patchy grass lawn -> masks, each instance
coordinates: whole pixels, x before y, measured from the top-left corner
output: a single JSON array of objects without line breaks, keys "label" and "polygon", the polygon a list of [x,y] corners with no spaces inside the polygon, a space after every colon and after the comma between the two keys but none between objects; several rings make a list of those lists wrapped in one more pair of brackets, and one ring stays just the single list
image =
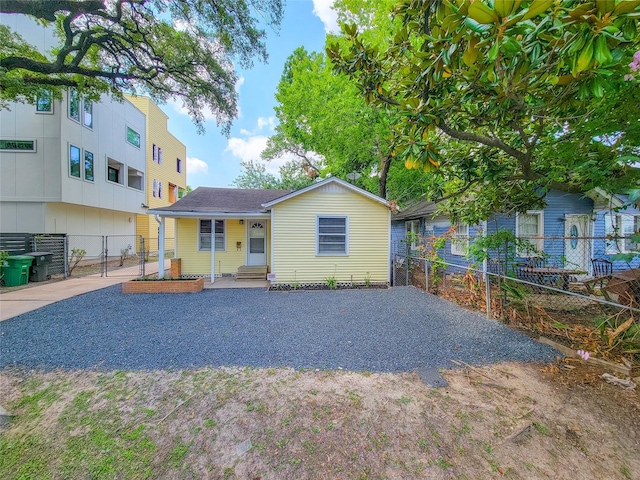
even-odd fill
[{"label": "patchy grass lawn", "polygon": [[207,369],[172,371],[50,372],[7,370],[0,373],[3,406],[18,417],[0,434],[0,479],[107,478],[170,479],[431,478],[541,478],[640,478],[640,404],[637,394],[602,383],[596,372],[583,365],[571,370],[509,363],[475,370],[442,372],[450,386],[442,389],[428,389],[415,373],[397,374],[352,373],[340,371],[296,371],[289,369]]}]

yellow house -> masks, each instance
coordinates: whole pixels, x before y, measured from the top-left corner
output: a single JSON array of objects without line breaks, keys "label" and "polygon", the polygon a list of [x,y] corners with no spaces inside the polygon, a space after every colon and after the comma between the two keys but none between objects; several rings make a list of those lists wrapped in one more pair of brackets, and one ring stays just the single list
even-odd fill
[{"label": "yellow house", "polygon": [[[126,95],[127,99],[146,116],[146,200],[145,205],[150,209],[164,207],[172,204],[178,200],[186,188],[186,146],[169,132],[167,124],[168,117],[150,98],[142,96],[134,96]],[[145,241],[145,250],[154,252],[159,250],[159,224],[152,215],[138,214],[136,220],[136,234],[143,237]],[[174,219],[168,219],[165,225],[165,250],[174,250],[175,228],[175,223]]]},{"label": "yellow house", "polygon": [[340,284],[388,283],[390,279],[390,207],[387,201],[335,177],[332,177],[297,191],[237,189],[200,187],[170,206],[149,210],[150,214],[158,215],[160,219],[161,245],[163,225],[168,219],[176,219],[176,257],[181,258],[181,270],[183,275],[215,278],[230,275],[240,279],[245,278],[268,277],[272,284],[324,284],[329,278]]}]

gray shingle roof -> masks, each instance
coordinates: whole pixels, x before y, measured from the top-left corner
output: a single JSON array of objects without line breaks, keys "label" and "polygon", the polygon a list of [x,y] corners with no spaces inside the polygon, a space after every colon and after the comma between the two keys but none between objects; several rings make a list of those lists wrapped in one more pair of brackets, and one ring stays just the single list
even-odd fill
[{"label": "gray shingle roof", "polygon": [[268,211],[261,205],[290,193],[290,190],[272,190],[199,187],[170,206],[153,209],[154,211],[175,212],[212,213],[264,213]]},{"label": "gray shingle roof", "polygon": [[421,200],[403,209],[396,214],[392,215],[392,220],[403,220],[412,219],[429,216],[432,216],[436,211],[437,206],[435,202],[425,200]]}]

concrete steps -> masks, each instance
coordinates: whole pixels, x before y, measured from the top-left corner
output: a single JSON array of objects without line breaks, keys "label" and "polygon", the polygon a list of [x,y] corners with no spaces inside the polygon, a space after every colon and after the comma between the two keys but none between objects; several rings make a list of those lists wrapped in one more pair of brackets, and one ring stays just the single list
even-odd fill
[{"label": "concrete steps", "polygon": [[236,280],[266,280],[267,270],[267,266],[242,266],[238,268],[236,276]]}]

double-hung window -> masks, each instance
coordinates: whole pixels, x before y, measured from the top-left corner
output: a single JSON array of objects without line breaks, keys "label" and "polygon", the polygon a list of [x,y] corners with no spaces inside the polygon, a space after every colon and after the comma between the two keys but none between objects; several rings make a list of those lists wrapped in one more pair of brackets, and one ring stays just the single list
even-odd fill
[{"label": "double-hung window", "polygon": [[[211,251],[212,220],[199,219],[199,250],[204,251]],[[215,251],[225,251],[225,224],[224,220],[215,220],[214,227]]]},{"label": "double-hung window", "polygon": [[640,229],[640,216],[628,214],[607,214],[604,216],[605,224],[605,235],[607,239],[605,242],[605,254],[628,253],[634,251],[638,251],[639,247],[638,244],[632,241],[631,236]]},{"label": "double-hung window", "polygon": [[344,216],[330,216],[317,216],[317,247],[316,251],[317,255],[348,255],[348,217]]},{"label": "double-hung window", "polygon": [[516,218],[516,235],[519,239],[526,240],[537,250],[537,252],[527,251],[529,249],[524,249],[517,254],[522,257],[530,257],[539,255],[539,252],[543,252],[544,242],[543,236],[544,234],[543,211],[529,211],[524,214],[518,214]]},{"label": "double-hung window", "polygon": [[420,233],[420,220],[412,220],[405,222],[405,228],[406,236],[405,234],[406,243],[410,244],[410,248],[413,250],[417,249],[418,245],[418,241]]},{"label": "double-hung window", "polygon": [[451,254],[454,255],[463,256],[467,254],[469,243],[469,226],[465,224],[461,223],[456,225],[452,240],[451,247]]}]

